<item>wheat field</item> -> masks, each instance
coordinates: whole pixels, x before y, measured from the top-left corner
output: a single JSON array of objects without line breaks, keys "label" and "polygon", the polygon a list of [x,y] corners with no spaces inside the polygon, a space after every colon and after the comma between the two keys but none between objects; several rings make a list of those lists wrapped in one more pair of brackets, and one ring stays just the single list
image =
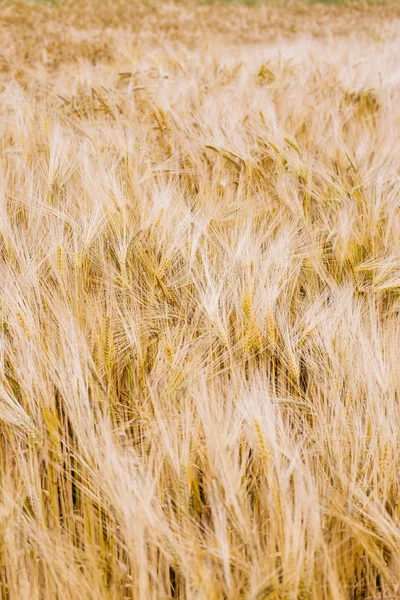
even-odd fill
[{"label": "wheat field", "polygon": [[400,414],[400,5],[286,6],[116,1],[66,0],[57,5],[1,2],[0,10],[0,598],[4,600],[390,600],[400,597],[399,418]]}]

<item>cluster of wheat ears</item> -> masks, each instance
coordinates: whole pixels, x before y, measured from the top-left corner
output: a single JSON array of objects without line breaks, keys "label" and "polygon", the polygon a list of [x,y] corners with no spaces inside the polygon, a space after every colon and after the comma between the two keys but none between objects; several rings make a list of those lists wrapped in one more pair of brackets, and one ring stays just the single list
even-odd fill
[{"label": "cluster of wheat ears", "polygon": [[[266,44],[225,43],[225,34],[198,37],[194,47],[181,41],[172,21],[162,44],[150,5],[148,33],[140,39],[126,26],[105,22],[90,30],[90,11],[85,26],[74,18],[64,30],[56,20],[59,8],[2,4],[0,80],[0,591],[1,600],[239,600],[348,600],[397,598],[400,579],[399,441],[400,409],[400,97],[399,38],[392,23],[386,22],[387,35],[350,33],[345,37],[294,34]],[[164,18],[181,14],[186,28],[201,32],[201,22],[191,21],[186,4],[164,6]],[[16,14],[27,31],[22,44],[10,34]],[[29,31],[29,16],[43,14],[44,33]],[[233,8],[242,16],[259,8]],[[86,0],[81,11],[97,10]],[[276,8],[277,19],[291,12]]]}]

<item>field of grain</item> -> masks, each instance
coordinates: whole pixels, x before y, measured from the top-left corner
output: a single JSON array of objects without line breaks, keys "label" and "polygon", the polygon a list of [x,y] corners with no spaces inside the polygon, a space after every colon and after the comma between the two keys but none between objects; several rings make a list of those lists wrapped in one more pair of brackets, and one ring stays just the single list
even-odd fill
[{"label": "field of grain", "polygon": [[400,5],[308,6],[292,4],[285,7],[108,0],[66,0],[58,4],[0,3],[0,599],[5,600],[386,600],[400,598],[400,322]]}]

